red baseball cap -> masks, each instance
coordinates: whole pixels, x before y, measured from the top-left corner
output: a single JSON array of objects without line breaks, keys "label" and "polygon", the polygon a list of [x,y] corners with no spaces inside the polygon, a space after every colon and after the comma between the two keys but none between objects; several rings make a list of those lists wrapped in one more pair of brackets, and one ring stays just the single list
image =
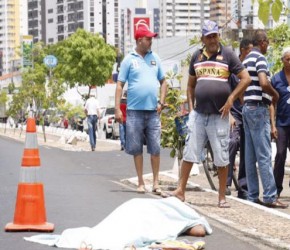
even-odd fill
[{"label": "red baseball cap", "polygon": [[135,33],[135,40],[138,40],[139,38],[148,37],[155,37],[159,34],[151,32],[145,25],[139,25],[138,28]]}]

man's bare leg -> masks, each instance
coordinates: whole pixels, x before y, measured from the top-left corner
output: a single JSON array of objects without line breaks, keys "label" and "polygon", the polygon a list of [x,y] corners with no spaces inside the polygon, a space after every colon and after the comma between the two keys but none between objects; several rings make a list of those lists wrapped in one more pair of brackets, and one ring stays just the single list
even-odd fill
[{"label": "man's bare leg", "polygon": [[145,193],[145,185],[143,177],[143,154],[139,154],[141,155],[134,155],[134,161],[137,174],[138,182],[138,186],[137,191],[143,192],[144,191]]},{"label": "man's bare leg", "polygon": [[159,176],[160,160],[160,155],[151,155],[151,162],[153,177],[153,187],[154,189],[159,188]]},{"label": "man's bare leg", "polygon": [[180,176],[178,186],[176,190],[171,194],[174,196],[175,196],[181,200],[181,201],[185,201],[185,192],[188,179],[192,168],[193,164],[192,162],[188,162],[183,160],[182,162]]},{"label": "man's bare leg", "polygon": [[219,202],[219,206],[222,207],[227,207],[230,205],[226,204],[226,194],[225,196],[226,190],[226,186],[228,171],[228,166],[224,166],[226,167],[218,167],[219,186],[219,199],[218,197]]}]

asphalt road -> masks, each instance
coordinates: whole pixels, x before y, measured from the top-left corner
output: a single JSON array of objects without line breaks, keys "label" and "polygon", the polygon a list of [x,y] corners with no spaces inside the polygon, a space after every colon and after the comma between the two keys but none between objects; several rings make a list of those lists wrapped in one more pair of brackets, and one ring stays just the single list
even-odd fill
[{"label": "asphalt road", "polygon": [[[41,180],[44,185],[47,222],[55,223],[55,230],[52,234],[60,234],[64,229],[83,226],[93,227],[102,220],[118,206],[127,200],[138,197],[153,197],[160,198],[149,194],[137,194],[133,188],[121,184],[120,180],[135,176],[135,171],[132,158],[121,151],[95,152],[72,152],[45,146],[40,146],[41,170]],[[53,249],[50,247],[25,241],[23,237],[31,236],[40,233],[32,232],[4,232],[5,224],[13,221],[15,207],[17,188],[24,146],[22,142],[0,136],[0,224],[3,230],[0,233],[0,249],[7,250],[13,250],[17,249],[26,250],[38,250]],[[236,232],[228,231],[226,227],[220,225],[213,221],[209,221],[214,230],[213,234],[204,238],[206,242],[206,249],[222,250],[267,249],[265,246],[259,246],[259,240],[253,241]],[[169,150],[162,150],[161,161],[161,171],[171,169],[174,161],[169,157]],[[145,154],[144,161],[144,173],[150,173],[149,157]],[[114,238],[114,232],[112,229],[112,241]]]}]

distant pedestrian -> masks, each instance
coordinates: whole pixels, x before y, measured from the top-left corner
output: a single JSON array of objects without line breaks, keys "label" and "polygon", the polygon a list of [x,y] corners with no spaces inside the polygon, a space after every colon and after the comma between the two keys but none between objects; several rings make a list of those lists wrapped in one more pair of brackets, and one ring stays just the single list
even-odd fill
[{"label": "distant pedestrian", "polygon": [[90,140],[91,150],[94,151],[95,151],[96,143],[96,130],[97,126],[98,118],[100,118],[100,110],[99,103],[95,96],[95,93],[91,91],[90,92],[90,96],[87,100],[85,104],[85,112],[87,116],[88,130]]},{"label": "distant pedestrian", "polygon": [[34,104],[32,103],[30,103],[27,108],[26,110],[27,118],[30,118],[35,117],[36,112],[36,108]]},{"label": "distant pedestrian", "polygon": [[[274,208],[287,208],[288,205],[281,203],[277,198],[277,190],[273,173],[271,158],[272,152],[271,148],[270,127],[270,121],[269,106],[272,102],[275,106],[279,98],[279,94],[272,86],[270,82],[270,74],[267,61],[264,55],[266,54],[269,43],[267,36],[266,31],[262,30],[257,30],[253,37],[253,48],[243,62],[249,73],[252,80],[250,85],[245,92],[244,97],[243,116],[243,120],[245,135],[245,159],[246,173],[248,192],[248,200],[257,203]],[[263,188],[263,201],[259,201],[259,180],[256,163],[258,163],[259,172]]]},{"label": "distant pedestrian", "polygon": [[[201,49],[196,51],[193,55],[190,63],[187,90],[187,97],[190,111],[188,125],[188,132],[183,153],[183,159],[180,177],[177,189],[172,193],[166,194],[163,196],[173,195],[183,201],[185,200],[185,196],[186,186],[193,163],[199,163],[205,147],[209,140],[213,152],[214,164],[218,168],[219,186],[218,207],[222,208],[226,208],[230,207],[225,196],[229,159],[229,151],[228,151],[230,127],[229,118],[229,112],[234,102],[244,91],[250,82],[250,78],[248,73],[232,49],[222,46],[220,39],[218,25],[212,21],[206,20],[203,24],[201,41],[205,46]],[[228,81],[231,74],[235,74],[241,80],[232,93]]]},{"label": "distant pedestrian", "polygon": [[[231,194],[230,187],[232,183],[235,161],[238,150],[240,151],[239,158],[238,184],[239,185],[238,194],[238,198],[247,199],[247,186],[245,164],[244,158],[245,156],[245,139],[243,126],[242,109],[242,104],[240,99],[238,98],[234,103],[231,109],[230,123],[231,123],[230,137],[229,148],[229,168],[227,182],[227,187],[226,194],[229,195]],[[240,53],[239,58],[241,62],[244,60],[253,47],[252,41],[248,39],[243,39],[240,44]],[[239,82],[239,78],[236,75],[232,74],[229,80],[230,84],[232,90],[234,90]]]},{"label": "distant pedestrian", "polygon": [[[139,25],[135,33],[136,47],[132,52],[125,57],[121,64],[116,90],[115,99],[115,117],[118,122],[122,122],[122,112],[120,108],[121,98],[123,86],[128,82],[127,97],[126,139],[125,152],[134,156],[134,161],[138,179],[138,185],[137,192],[142,193],[146,192],[143,176],[143,146],[145,138],[147,145],[147,151],[151,156],[151,163],[153,175],[153,193],[161,194],[159,183],[160,147],[160,137],[161,133],[160,118],[159,114],[164,104],[167,88],[167,84],[165,80],[165,75],[161,66],[160,59],[157,54],[151,51],[152,39],[158,35],[152,32],[144,25]],[[161,84],[160,99],[158,102],[158,91]]]},{"label": "distant pedestrian", "polygon": [[276,184],[278,196],[279,198],[283,188],[283,182],[285,170],[285,165],[287,154],[287,149],[290,143],[290,46],[283,49],[281,58],[283,65],[282,70],[273,76],[272,81],[272,85],[277,92],[278,92],[280,97],[277,104],[276,111],[276,122],[277,123],[273,122],[272,127],[272,134],[274,139],[276,139],[276,144],[277,150],[275,158],[274,171],[275,182]]},{"label": "distant pedestrian", "polygon": [[120,123],[119,121],[119,129],[121,145],[121,150],[122,152],[125,148],[126,136],[126,125],[127,101],[127,91],[124,91],[120,104],[120,108],[122,113],[122,119]]}]

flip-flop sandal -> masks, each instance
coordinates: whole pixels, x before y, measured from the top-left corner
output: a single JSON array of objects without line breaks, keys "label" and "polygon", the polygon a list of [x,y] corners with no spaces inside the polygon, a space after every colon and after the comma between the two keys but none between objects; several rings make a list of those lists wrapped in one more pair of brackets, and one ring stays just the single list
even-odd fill
[{"label": "flip-flop sandal", "polygon": [[162,193],[162,192],[161,188],[157,187],[158,188],[153,188],[152,190],[152,194],[153,193],[157,195],[161,195]]},{"label": "flip-flop sandal", "polygon": [[144,186],[141,186],[137,187],[137,193],[142,193],[143,195],[146,191],[146,190]]},{"label": "flip-flop sandal", "polygon": [[227,201],[223,200],[219,202],[218,205],[219,208],[230,208],[230,205]]}]

